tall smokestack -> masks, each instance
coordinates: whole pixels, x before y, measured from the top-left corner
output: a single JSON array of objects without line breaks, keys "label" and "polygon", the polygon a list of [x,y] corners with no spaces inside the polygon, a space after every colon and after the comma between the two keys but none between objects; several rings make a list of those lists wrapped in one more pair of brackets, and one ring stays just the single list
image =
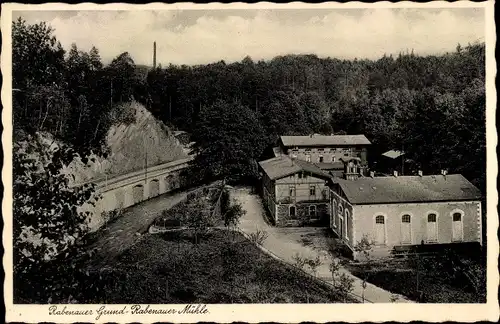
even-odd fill
[{"label": "tall smokestack", "polygon": [[154,42],[153,55],[153,68],[156,68],[156,42]]}]

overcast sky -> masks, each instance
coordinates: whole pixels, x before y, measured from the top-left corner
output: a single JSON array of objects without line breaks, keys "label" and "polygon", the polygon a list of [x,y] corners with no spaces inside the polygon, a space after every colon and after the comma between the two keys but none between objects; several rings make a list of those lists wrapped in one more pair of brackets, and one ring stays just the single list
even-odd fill
[{"label": "overcast sky", "polygon": [[239,61],[248,55],[255,60],[266,59],[285,54],[315,54],[321,57],[356,58],[376,59],[385,54],[394,54],[413,50],[418,54],[436,54],[455,50],[458,43],[465,44],[484,40],[485,27],[484,9],[466,8],[450,9],[330,9],[226,10],[100,11],[13,11],[13,19],[21,16],[30,23],[46,21],[55,29],[55,35],[67,50],[73,42],[82,50],[89,50],[93,44],[98,48],[105,63],[123,52],[128,51],[137,64],[152,64],[153,41],[157,41],[157,62],[163,64],[203,64],[223,60],[227,62]]}]

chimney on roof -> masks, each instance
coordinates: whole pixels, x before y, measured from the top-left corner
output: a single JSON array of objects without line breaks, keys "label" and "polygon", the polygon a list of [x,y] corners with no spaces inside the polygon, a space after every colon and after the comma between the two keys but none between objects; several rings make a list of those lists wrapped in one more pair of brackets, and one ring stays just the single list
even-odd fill
[{"label": "chimney on roof", "polygon": [[370,177],[373,178],[375,177],[375,172],[374,171],[370,171]]},{"label": "chimney on roof", "polygon": [[393,173],[394,177],[398,177],[398,171],[394,171]]},{"label": "chimney on roof", "polygon": [[418,176],[422,177],[423,175],[423,171],[422,170],[418,170]]},{"label": "chimney on roof", "polygon": [[154,42],[153,47],[153,68],[156,68],[156,42]]}]

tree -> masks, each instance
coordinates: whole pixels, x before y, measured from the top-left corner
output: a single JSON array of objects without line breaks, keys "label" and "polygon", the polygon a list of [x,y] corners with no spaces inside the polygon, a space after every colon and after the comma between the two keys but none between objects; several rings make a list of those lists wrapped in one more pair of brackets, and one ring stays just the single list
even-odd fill
[{"label": "tree", "polygon": [[[369,239],[366,235],[363,235],[362,239],[358,242],[354,248],[355,252],[360,253],[369,264],[372,261],[371,254],[374,243],[371,241]],[[362,289],[363,287],[362,299],[364,303],[365,298],[364,296],[367,283],[369,276],[369,272],[365,272],[365,275],[363,276]]]},{"label": "tree", "polygon": [[90,213],[78,209],[86,204],[94,205],[98,197],[94,196],[93,184],[76,187],[71,186],[68,177],[60,171],[63,166],[68,164],[75,156],[75,151],[64,145],[53,148],[49,148],[36,137],[28,136],[25,141],[14,143],[13,158],[13,179],[14,207],[13,211],[14,223],[14,270],[16,274],[28,276],[44,263],[50,260],[73,245],[75,241],[87,232]]},{"label": "tree", "polygon": [[347,295],[352,292],[354,280],[350,275],[341,270],[342,268],[341,263],[338,258],[334,255],[332,255],[332,259],[329,265],[329,269],[331,273],[332,277],[332,283],[335,289],[339,291],[344,298],[345,302],[347,299]]},{"label": "tree", "polygon": [[318,94],[314,92],[307,92],[302,95],[299,100],[299,103],[304,112],[305,117],[308,122],[309,128],[316,132],[320,132],[325,120],[329,120],[330,118],[329,110],[326,104]]},{"label": "tree", "polygon": [[19,17],[17,20],[12,23],[12,66],[13,88],[25,90],[32,86],[56,83],[60,83],[63,78],[64,64],[64,56],[65,52],[61,45],[53,35],[54,30],[44,22],[31,25],[26,24],[26,21]]},{"label": "tree", "polygon": [[109,80],[109,87],[113,102],[129,102],[132,96],[133,96],[135,87],[138,83],[135,73],[136,67],[134,61],[128,52],[124,52],[113,59],[109,66],[106,69]]},{"label": "tree", "polygon": [[317,274],[317,268],[323,263],[318,255],[315,259],[309,258],[306,263],[309,267],[313,273],[314,276],[318,275]]},{"label": "tree", "polygon": [[243,179],[256,176],[256,168],[254,164],[254,159],[261,155],[264,145],[264,132],[254,112],[236,102],[230,103],[218,100],[214,105],[204,108],[200,114],[198,127],[193,131],[192,138],[195,143],[194,151],[197,155],[194,160],[194,169],[205,179],[218,179],[226,177],[230,179]]},{"label": "tree", "polygon": [[224,221],[224,225],[228,228],[234,230],[237,226],[239,223],[240,218],[244,215],[245,215],[246,211],[242,208],[241,204],[233,200],[232,204],[231,205],[228,210],[224,213],[223,217]]},{"label": "tree", "polygon": [[22,129],[32,132],[39,130],[42,126],[52,130],[60,129],[62,117],[61,112],[67,113],[66,104],[60,104],[65,102],[64,61],[64,50],[53,34],[53,29],[44,22],[32,25],[28,25],[22,18],[18,18],[12,25],[12,69],[13,87],[16,91],[13,99],[14,125],[15,134]]},{"label": "tree", "polygon": [[199,196],[192,199],[188,200],[181,219],[182,224],[186,226],[194,232],[194,238],[195,244],[198,244],[199,242],[200,235],[206,233],[209,227],[213,225],[214,221],[212,218],[212,215],[209,201],[207,200],[205,196]]},{"label": "tree", "polygon": [[251,242],[258,245],[262,245],[268,237],[269,235],[265,230],[257,229],[257,230],[249,235],[249,238]]}]

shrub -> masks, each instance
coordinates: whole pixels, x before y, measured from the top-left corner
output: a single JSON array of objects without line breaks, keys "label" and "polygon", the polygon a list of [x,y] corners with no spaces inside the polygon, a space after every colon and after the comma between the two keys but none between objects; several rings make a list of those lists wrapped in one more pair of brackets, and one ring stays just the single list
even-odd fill
[{"label": "shrub", "polygon": [[267,238],[268,238],[268,234],[266,231],[258,229],[256,232],[250,234],[249,237],[250,241],[258,245],[262,245]]},{"label": "shrub", "polygon": [[303,258],[297,253],[296,252],[292,258],[296,267],[300,269],[304,269],[305,264],[306,266],[307,260]]}]

